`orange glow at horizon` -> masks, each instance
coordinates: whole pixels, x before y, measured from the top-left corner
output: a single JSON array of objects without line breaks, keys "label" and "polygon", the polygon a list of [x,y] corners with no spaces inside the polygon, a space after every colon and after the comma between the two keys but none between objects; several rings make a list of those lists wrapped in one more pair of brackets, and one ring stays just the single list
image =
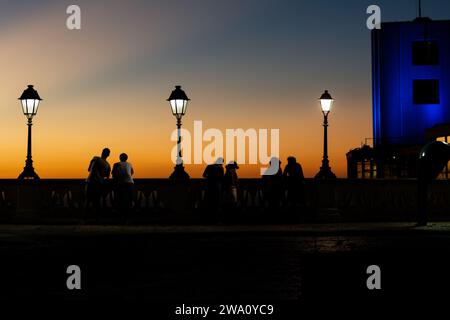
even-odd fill
[{"label": "orange glow at horizon", "polygon": [[[89,161],[107,146],[113,151],[109,160],[111,164],[117,161],[120,153],[126,152],[135,169],[137,178],[167,178],[174,169],[170,156],[175,143],[170,137],[176,123],[166,100],[175,85],[181,85],[191,99],[182,126],[192,132],[195,119],[203,121],[203,129],[216,128],[223,132],[227,129],[280,129],[280,157],[285,167],[287,156],[295,156],[302,165],[306,176],[313,177],[321,166],[323,147],[323,118],[317,98],[327,88],[335,100],[329,119],[329,158],[332,169],[339,177],[346,177],[346,154],[351,148],[359,147],[366,137],[372,137],[370,77],[370,58],[363,78],[353,78],[341,70],[326,65],[326,61],[316,68],[307,67],[316,63],[305,49],[304,57],[298,61],[300,73],[279,61],[296,48],[280,47],[281,58],[269,56],[255,57],[244,50],[238,52],[239,58],[212,57],[208,64],[194,55],[186,54],[183,46],[190,42],[201,41],[208,33],[220,32],[228,27],[230,17],[207,19],[208,27],[197,21],[206,16],[200,7],[196,16],[188,21],[183,20],[183,28],[172,24],[175,9],[170,7],[143,13],[131,5],[127,7],[113,1],[112,10],[98,3],[87,2],[82,5],[85,22],[81,31],[68,31],[65,27],[65,4],[42,8],[23,19],[14,20],[0,32],[2,71],[0,80],[0,178],[17,178],[25,165],[27,134],[26,120],[17,99],[28,84],[33,84],[43,100],[33,123],[33,155],[34,167],[41,178],[86,178]],[[240,165],[239,177],[260,177],[260,165]],[[201,177],[206,164],[185,166],[192,178]],[[238,9],[232,18],[237,20],[249,12]],[[126,17],[134,22],[115,26]],[[255,43],[255,52],[262,52]],[[178,49],[180,56],[172,56]]]},{"label": "orange glow at horizon", "polygon": [[[117,161],[120,153],[127,152],[135,169],[137,178],[165,178],[169,176],[174,166],[170,158],[171,152],[176,143],[169,138],[175,128],[175,118],[171,115],[168,103],[162,99],[156,99],[149,104],[149,116],[143,116],[131,107],[122,109],[122,105],[134,105],[138,102],[123,96],[123,101],[114,98],[110,102],[92,101],[100,111],[93,116],[89,116],[89,108],[83,107],[84,103],[75,105],[67,104],[64,109],[58,109],[57,102],[45,97],[33,126],[33,158],[35,167],[41,178],[86,178],[88,162],[95,155],[99,155],[103,147],[108,147],[113,151],[109,160],[111,164]],[[322,115],[318,106],[307,112],[308,117],[300,116],[261,114],[257,116],[245,115],[235,119],[233,115],[221,114],[215,110],[202,117],[197,107],[203,103],[199,97],[190,103],[187,114],[183,120],[183,127],[193,133],[193,125],[194,119],[203,121],[203,132],[209,128],[217,128],[225,134],[225,129],[280,129],[280,158],[285,166],[287,156],[295,156],[302,165],[307,177],[313,177],[319,170],[322,158],[323,138]],[[346,177],[346,152],[351,148],[359,146],[360,137],[353,138],[356,130],[363,136],[371,135],[367,123],[355,123],[350,126],[346,125],[352,116],[340,108],[341,102],[337,99],[333,112],[330,116],[329,139],[329,158],[333,171],[340,177]],[[26,119],[20,113],[20,107],[16,99],[9,103],[16,114],[12,117],[15,123],[10,123],[2,127],[1,145],[3,153],[9,155],[0,159],[0,178],[16,178],[23,166],[26,153]],[[240,165],[239,176],[244,177],[260,177],[260,165]],[[186,164],[186,168],[191,177],[201,177],[206,163],[200,165]],[[107,109],[109,114],[102,118],[102,111]],[[220,106],[219,110],[224,110],[227,106]],[[84,120],[82,113],[88,113]],[[210,142],[202,142],[204,147]]]}]

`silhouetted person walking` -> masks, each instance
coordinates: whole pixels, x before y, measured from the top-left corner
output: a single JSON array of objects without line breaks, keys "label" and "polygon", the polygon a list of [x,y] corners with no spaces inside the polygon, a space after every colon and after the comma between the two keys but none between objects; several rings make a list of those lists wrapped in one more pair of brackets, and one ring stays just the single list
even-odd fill
[{"label": "silhouetted person walking", "polygon": [[121,215],[123,219],[126,219],[126,216],[131,208],[133,202],[134,182],[133,178],[134,172],[133,166],[128,162],[128,154],[122,153],[119,158],[120,158],[120,162],[113,164],[112,174],[115,184],[115,188],[118,208]]},{"label": "silhouetted person walking", "polygon": [[304,203],[303,186],[304,180],[304,176],[302,166],[297,162],[295,157],[288,157],[288,163],[284,169],[283,176],[285,181],[287,194],[287,199],[288,205],[292,205],[296,206],[296,205]]},{"label": "silhouetted person walking", "polygon": [[97,215],[100,211],[101,207],[101,200],[106,194],[107,190],[106,181],[109,177],[111,172],[111,168],[109,162],[108,164],[107,159],[110,155],[110,149],[106,148],[102,152],[101,157],[95,156],[91,161],[88,169],[89,175],[87,179],[86,192],[87,203],[88,209],[91,204],[95,207]]},{"label": "silhouetted person walking", "polygon": [[218,158],[215,163],[207,166],[203,174],[203,177],[206,178],[207,182],[206,198],[209,208],[213,210],[218,210],[221,200],[223,178],[224,178],[223,158]]},{"label": "silhouetted person walking", "polygon": [[264,194],[264,197],[267,201],[268,205],[270,209],[275,209],[279,207],[283,199],[284,190],[283,179],[283,173],[281,167],[281,162],[278,157],[273,157],[269,163],[270,167],[266,171],[262,177]]},{"label": "silhouetted person walking", "polygon": [[238,195],[239,179],[237,174],[237,170],[239,167],[236,162],[233,161],[226,165],[226,171],[224,177],[223,183],[225,194],[225,204],[227,208],[236,208],[238,201]]}]

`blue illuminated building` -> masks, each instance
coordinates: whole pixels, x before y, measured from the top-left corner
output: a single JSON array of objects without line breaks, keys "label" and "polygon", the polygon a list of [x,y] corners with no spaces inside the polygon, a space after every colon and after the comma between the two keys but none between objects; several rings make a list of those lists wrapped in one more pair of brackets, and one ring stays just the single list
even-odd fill
[{"label": "blue illuminated building", "polygon": [[437,139],[450,142],[450,20],[438,21],[420,17],[413,21],[381,23],[381,29],[372,30],[372,75],[373,97],[373,147],[365,146],[352,150],[347,154],[349,178],[411,178],[416,176],[416,165],[419,149],[428,141]]},{"label": "blue illuminated building", "polygon": [[411,22],[401,22],[383,23],[380,30],[373,30],[372,35],[372,67],[373,89],[373,120],[374,146],[413,145],[426,143],[425,130],[442,123],[450,123],[450,21],[433,21],[427,18],[419,18]]}]

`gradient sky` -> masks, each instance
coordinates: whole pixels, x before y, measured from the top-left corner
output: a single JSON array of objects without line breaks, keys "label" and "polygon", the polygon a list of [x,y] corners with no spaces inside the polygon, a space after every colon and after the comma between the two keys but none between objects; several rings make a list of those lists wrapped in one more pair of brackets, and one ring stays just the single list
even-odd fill
[{"label": "gradient sky", "polygon": [[[366,8],[373,3],[382,7],[382,21],[412,20],[417,14],[417,0],[382,1],[348,0],[343,1],[319,0],[312,1],[290,0],[234,0],[122,1],[78,0],[72,1],[0,0],[0,149],[0,178],[16,178],[23,168],[26,152],[26,119],[21,113],[18,97],[28,84],[34,84],[44,101],[34,122],[33,155],[36,170],[42,178],[85,178],[89,160],[105,146],[112,148],[112,163],[121,152],[127,152],[136,170],[137,177],[167,177],[173,168],[169,155],[174,144],[169,137],[176,124],[166,100],[174,85],[181,84],[192,100],[183,122],[185,128],[192,129],[194,120],[202,120],[205,128],[280,128],[281,158],[294,155],[302,163],[306,176],[312,176],[319,170],[322,154],[322,116],[317,99],[324,89],[329,89],[336,101],[330,117],[329,148],[331,165],[337,176],[346,177],[346,152],[372,137],[370,33],[366,26]],[[435,19],[450,19],[450,0],[424,0],[423,14]],[[82,12],[82,31],[66,30],[66,7],[71,4],[80,5]],[[242,166],[239,173],[243,177],[258,176],[259,166]],[[187,170],[194,177],[200,177],[203,165],[188,165]]]}]

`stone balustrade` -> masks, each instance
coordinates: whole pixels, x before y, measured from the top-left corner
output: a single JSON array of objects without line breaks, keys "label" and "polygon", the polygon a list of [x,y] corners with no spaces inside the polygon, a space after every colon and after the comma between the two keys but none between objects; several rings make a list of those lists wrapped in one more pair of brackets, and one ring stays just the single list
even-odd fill
[{"label": "stone balustrade", "polygon": [[[304,185],[304,205],[295,207],[288,206],[285,195],[281,199],[279,208],[268,208],[267,194],[261,179],[240,179],[239,202],[237,208],[221,210],[223,215],[234,214],[237,218],[247,216],[251,222],[263,217],[275,218],[289,215],[297,219],[315,220],[325,217],[347,221],[415,220],[417,209],[417,182],[413,180],[355,180],[339,179],[335,181],[323,182],[307,179]],[[82,218],[86,214],[85,182],[80,179],[34,181],[0,180],[0,221],[7,223],[21,222],[40,223],[73,222]],[[201,221],[208,212],[205,196],[206,185],[203,179],[192,179],[186,182],[178,183],[165,179],[137,179],[134,198],[133,216],[139,221],[158,222],[189,221]],[[450,219],[450,184],[445,181],[437,181],[432,184],[429,197],[430,211],[434,219]],[[115,211],[114,190],[112,186],[102,201],[102,210],[106,216],[113,216]]]}]

